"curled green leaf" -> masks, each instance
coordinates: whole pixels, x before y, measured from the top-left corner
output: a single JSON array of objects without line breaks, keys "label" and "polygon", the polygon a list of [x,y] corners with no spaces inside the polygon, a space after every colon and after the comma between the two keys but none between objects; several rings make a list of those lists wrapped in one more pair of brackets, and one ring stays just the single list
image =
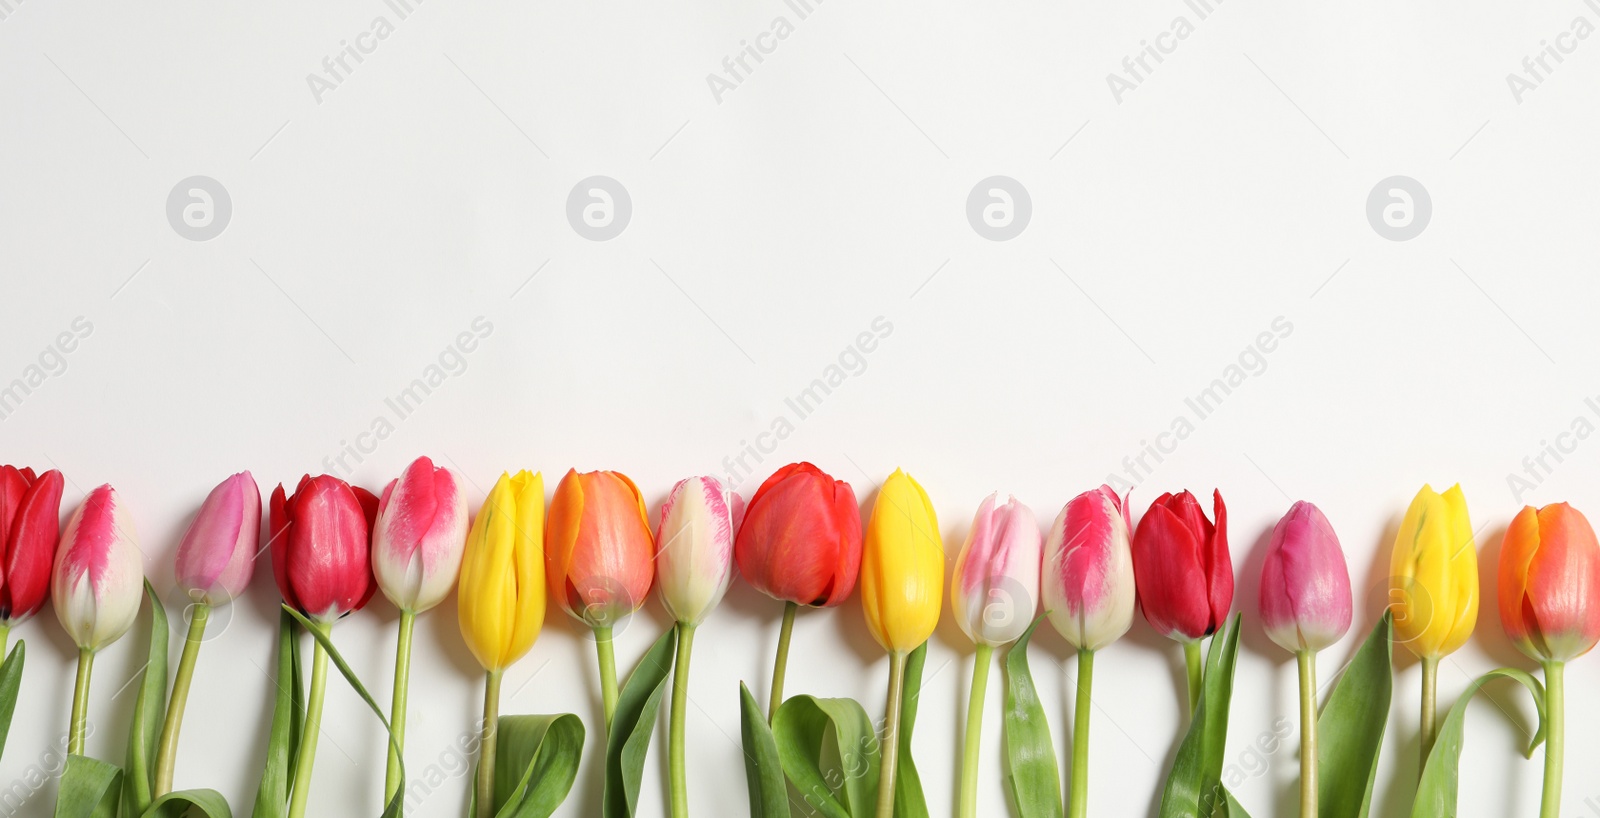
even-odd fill
[{"label": "curled green leaf", "polygon": [[1059,767],[1047,718],[1033,681],[1027,657],[1027,650],[1034,630],[1045,617],[1041,614],[1007,651],[1003,663],[1005,682],[1003,729],[1008,772],[1004,780],[1017,808],[1019,818],[1060,818],[1064,813]]},{"label": "curled green leaf", "polygon": [[895,802],[894,811],[896,818],[927,818],[929,813],[920,779],[912,757],[912,737],[917,714],[923,673],[926,661],[927,643],[923,643],[908,656],[904,679],[898,741],[898,769],[895,778]]},{"label": "curled green leaf", "polygon": [[69,755],[62,773],[53,818],[117,818],[121,785],[122,771],[114,765],[81,755]]},{"label": "curled green leaf", "polygon": [[1489,682],[1497,678],[1511,679],[1526,687],[1533,699],[1539,717],[1539,725],[1526,750],[1527,757],[1543,742],[1546,729],[1546,702],[1544,685],[1536,678],[1522,669],[1500,668],[1484,674],[1473,681],[1451,708],[1440,726],[1435,744],[1426,762],[1411,813],[1414,818],[1432,818],[1456,815],[1459,786],[1459,764],[1464,742],[1465,711],[1472,698]]},{"label": "curled green leaf", "polygon": [[584,725],[574,714],[553,715],[515,715],[501,717],[498,722],[499,737],[495,768],[495,815],[499,818],[547,818],[564,802],[576,778],[585,736]]},{"label": "curled green leaf", "polygon": [[232,818],[231,811],[225,799],[217,791],[206,789],[196,789],[171,792],[155,799],[145,812],[141,813],[141,818]]},{"label": "curled green leaf", "polygon": [[151,617],[148,633],[148,657],[135,701],[122,786],[123,815],[142,816],[150,808],[153,798],[154,771],[150,762],[155,757],[157,744],[165,715],[168,672],[169,625],[163,604],[148,580],[144,582],[145,595],[150,604]]},{"label": "curled green leaf", "polygon": [[299,654],[295,647],[299,629],[295,619],[286,611],[280,611],[274,707],[266,759],[251,818],[283,818],[287,815],[294,761],[302,729],[301,723],[305,706]]},{"label": "curled green leaf", "polygon": [[667,630],[647,652],[621,689],[607,739],[605,777],[602,806],[604,818],[632,818],[637,814],[639,789],[649,744],[661,702],[674,661],[676,630]]},{"label": "curled green leaf", "polygon": [[751,818],[789,818],[790,814],[786,780],[782,768],[774,735],[763,712],[746,686],[740,683],[741,737],[743,744]]},{"label": "curled green leaf", "polygon": [[826,699],[803,695],[790,698],[781,705],[772,728],[782,766],[803,802],[802,812],[832,818],[869,818],[876,806],[881,748],[874,724],[860,704],[848,698]]}]

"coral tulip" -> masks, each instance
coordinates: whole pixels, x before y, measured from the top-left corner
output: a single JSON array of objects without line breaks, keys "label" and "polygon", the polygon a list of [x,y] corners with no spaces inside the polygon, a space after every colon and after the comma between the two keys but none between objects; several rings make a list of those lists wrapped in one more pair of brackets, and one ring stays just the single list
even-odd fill
[{"label": "coral tulip", "polygon": [[[371,566],[370,530],[378,510],[379,498],[336,477],[303,477],[293,495],[286,496],[281,483],[270,496],[270,549],[275,578],[286,604],[308,616],[326,639],[335,620],[364,606],[376,588]],[[314,642],[311,685],[303,724],[303,737],[295,763],[288,818],[304,817],[309,796],[326,687],[328,655],[320,640]]]},{"label": "coral tulip", "polygon": [[1499,605],[1504,631],[1525,654],[1541,662],[1546,678],[1546,716],[1545,771],[1541,817],[1552,818],[1559,815],[1564,745],[1564,664],[1590,651],[1600,639],[1600,543],[1585,516],[1564,502],[1539,508],[1525,507],[1514,519],[1505,535],[1499,563]]},{"label": "coral tulip", "polygon": [[1199,641],[1215,632],[1225,621],[1232,601],[1234,579],[1227,541],[1226,510],[1219,490],[1213,496],[1215,523],[1207,519],[1194,496],[1186,490],[1179,495],[1165,494],[1155,500],[1139,523],[1131,543],[1139,606],[1148,622],[1162,634],[1183,644],[1188,674],[1190,713],[1198,705],[1202,670]]},{"label": "coral tulip", "polygon": [[188,595],[190,603],[186,611],[189,627],[170,695],[155,766],[154,794],[160,797],[171,790],[179,734],[197,658],[212,606],[227,605],[244,591],[252,575],[259,542],[261,503],[259,489],[247,470],[229,477],[210,492],[180,542],[175,562],[176,585]]},{"label": "coral tulip", "polygon": [[4,648],[11,627],[26,621],[41,609],[49,599],[52,565],[58,539],[63,478],[59,471],[51,470],[36,478],[32,469],[0,465],[0,649]]},{"label": "coral tulip", "polygon": [[993,648],[1015,642],[1030,626],[1038,606],[1043,542],[1033,511],[1011,496],[1003,506],[996,507],[997,495],[991,494],[981,503],[957,560],[951,590],[951,605],[960,629],[978,646],[969,698],[960,791],[960,817],[976,817],[976,786],[984,701]]},{"label": "coral tulip", "polygon": [[877,816],[890,818],[893,808],[902,693],[907,656],[929,638],[936,627],[941,611],[945,556],[936,516],[929,497],[914,479],[898,469],[882,484],[865,533],[861,578],[863,607],[871,634],[890,654],[890,688],[882,747]]},{"label": "coral tulip", "polygon": [[803,462],[786,465],[765,480],[752,497],[736,538],[734,553],[740,573],[756,590],[785,603],[769,700],[769,720],[774,718],[782,696],[792,629],[799,606],[830,607],[842,603],[853,592],[860,566],[862,546],[861,520],[856,497],[848,482],[836,480],[811,464]]},{"label": "coral tulip", "polygon": [[1348,630],[1352,616],[1352,600],[1349,575],[1341,547],[1329,521],[1315,505],[1302,501],[1296,502],[1274,528],[1264,562],[1260,590],[1260,612],[1266,632],[1275,643],[1296,654],[1299,673],[1301,733],[1301,815],[1318,816],[1316,679],[1315,653],[1339,640]]},{"label": "coral tulip", "polygon": [[458,603],[461,630],[469,647],[486,672],[483,730],[477,778],[477,803],[479,816],[493,815],[493,793],[500,684],[503,671],[529,651],[542,630],[546,607],[544,536],[544,485],[541,475],[523,470],[514,476],[502,473],[474,520],[461,563]]},{"label": "coral tulip", "polygon": [[734,537],[744,514],[744,501],[714,477],[691,477],[676,483],[661,509],[656,538],[658,584],[663,604],[676,623],[677,655],[675,660],[669,738],[670,814],[675,818],[688,817],[684,734],[689,672],[695,629],[724,596],[732,577]]},{"label": "coral tulip", "polygon": [[613,625],[643,604],[654,578],[654,544],[642,496],[632,480],[612,470],[581,473],[571,469],[558,484],[550,506],[545,535],[546,578],[550,595],[567,613],[590,627],[595,635],[600,670],[604,716],[608,727],[616,706],[617,689],[612,639]]},{"label": "coral tulip", "polygon": [[1396,638],[1422,660],[1421,750],[1424,764],[1435,738],[1437,664],[1441,658],[1457,650],[1469,637],[1475,625],[1479,600],[1477,558],[1473,533],[1465,500],[1458,484],[1441,495],[1425,484],[1413,499],[1403,519],[1393,548],[1391,564],[1391,602]]},{"label": "coral tulip", "polygon": [[383,490],[373,527],[371,558],[376,585],[400,611],[395,674],[390,719],[392,741],[389,748],[385,801],[392,799],[399,785],[405,730],[412,634],[416,615],[440,604],[457,582],[467,530],[468,512],[460,478],[448,468],[437,466],[427,457],[418,457]]},{"label": "coral tulip", "polygon": [[69,753],[82,755],[86,733],[88,694],[94,653],[123,636],[133,625],[140,605],[143,582],[142,556],[129,515],[115,491],[107,484],[92,490],[64,528],[53,565],[51,596],[57,616],[80,650],[69,742]]},{"label": "coral tulip", "polygon": [[1094,661],[1098,650],[1120,638],[1130,629],[1137,600],[1127,503],[1108,486],[1103,485],[1069,500],[1055,520],[1046,540],[1042,594],[1052,624],[1078,651],[1077,693],[1073,737],[1073,758],[1068,809],[1069,818],[1083,818],[1087,813],[1090,710]]}]

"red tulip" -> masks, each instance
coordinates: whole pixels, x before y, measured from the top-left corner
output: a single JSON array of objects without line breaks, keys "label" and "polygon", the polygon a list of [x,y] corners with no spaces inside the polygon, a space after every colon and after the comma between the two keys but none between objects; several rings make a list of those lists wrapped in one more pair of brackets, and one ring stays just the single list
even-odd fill
[{"label": "red tulip", "polygon": [[8,465],[0,467],[0,624],[7,628],[26,620],[39,611],[48,600],[53,560],[58,540],[63,479],[59,471],[51,470],[37,478],[30,468],[20,469]]},{"label": "red tulip", "polygon": [[1232,600],[1234,580],[1226,533],[1226,510],[1219,491],[1214,493],[1215,524],[1208,520],[1193,495],[1186,491],[1178,495],[1164,494],[1154,502],[1139,523],[1131,544],[1139,605],[1147,621],[1161,634],[1178,641],[1196,641],[1214,632],[1225,622]]},{"label": "red tulip", "polygon": [[750,501],[735,543],[735,557],[741,573],[752,586],[775,599],[818,607],[831,607],[845,602],[855,587],[862,557],[862,526],[856,497],[849,483],[836,480],[807,462],[786,465],[763,482]]},{"label": "red tulip", "polygon": [[1595,533],[1584,515],[1564,502],[1539,508],[1525,507],[1512,522],[1504,538],[1499,567],[1499,606],[1504,630],[1519,649],[1539,661],[1565,662],[1587,653],[1600,639],[1600,548]]},{"label": "red tulip", "polygon": [[317,477],[304,476],[293,494],[287,497],[281,484],[274,491],[270,500],[271,556],[275,579],[287,604],[309,616],[329,622],[364,606],[376,588],[370,561],[369,533],[377,511],[378,499],[371,493],[324,474]]}]

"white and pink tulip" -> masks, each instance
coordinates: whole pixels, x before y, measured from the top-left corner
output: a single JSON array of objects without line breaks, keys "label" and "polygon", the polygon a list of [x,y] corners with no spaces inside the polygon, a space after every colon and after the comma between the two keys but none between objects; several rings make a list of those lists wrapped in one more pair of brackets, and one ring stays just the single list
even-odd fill
[{"label": "white and pink tulip", "polygon": [[1044,602],[1053,626],[1070,643],[1081,649],[1097,650],[1117,640],[1131,628],[1137,598],[1131,549],[1130,524],[1126,502],[1107,485],[1081,494],[1066,504],[1056,519],[1047,538],[1043,587]]}]

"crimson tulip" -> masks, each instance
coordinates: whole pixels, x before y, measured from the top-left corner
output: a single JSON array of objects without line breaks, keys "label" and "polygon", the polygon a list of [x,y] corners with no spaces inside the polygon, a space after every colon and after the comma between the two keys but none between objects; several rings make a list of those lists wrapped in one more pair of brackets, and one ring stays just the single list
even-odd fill
[{"label": "crimson tulip", "polygon": [[1600,542],[1585,516],[1564,502],[1539,508],[1525,507],[1513,520],[1505,536],[1499,564],[1499,606],[1504,630],[1521,651],[1542,663],[1546,680],[1546,713],[1545,772],[1541,816],[1559,816],[1564,744],[1564,663],[1588,653],[1600,639]]},{"label": "crimson tulip", "polygon": [[[325,640],[335,620],[364,606],[377,588],[371,565],[370,534],[380,502],[373,494],[326,474],[314,478],[304,475],[293,495],[286,496],[281,483],[274,491],[270,501],[271,555],[275,578],[287,605],[305,614]],[[294,767],[294,774],[288,818],[302,818],[306,813],[326,688],[328,655],[319,639],[314,642],[311,684],[304,717],[302,739]]]},{"label": "crimson tulip", "polygon": [[795,613],[799,606],[830,607],[843,603],[854,591],[862,558],[862,525],[856,497],[849,483],[835,479],[806,461],[786,465],[766,479],[752,496],[736,538],[734,556],[741,574],[756,590],[785,603],[769,706],[769,720],[782,702],[782,691]]},{"label": "crimson tulip", "polygon": [[1149,624],[1162,634],[1183,644],[1188,671],[1190,710],[1197,706],[1201,682],[1200,640],[1214,633],[1225,622],[1232,600],[1234,581],[1226,531],[1226,509],[1219,491],[1213,492],[1215,523],[1207,519],[1194,496],[1186,490],[1178,495],[1164,494],[1155,500],[1137,526],[1131,545],[1139,606]]},{"label": "crimson tulip", "polygon": [[294,493],[286,497],[281,483],[274,491],[270,499],[271,557],[275,579],[286,603],[314,619],[329,623],[364,606],[376,589],[370,558],[369,533],[377,512],[378,499],[369,492],[328,475],[303,477]]},{"label": "crimson tulip", "polygon": [[0,648],[5,647],[4,642],[12,626],[22,623],[42,609],[49,597],[52,567],[59,531],[63,478],[58,470],[50,470],[37,478],[32,469],[0,465],[0,635]]}]

